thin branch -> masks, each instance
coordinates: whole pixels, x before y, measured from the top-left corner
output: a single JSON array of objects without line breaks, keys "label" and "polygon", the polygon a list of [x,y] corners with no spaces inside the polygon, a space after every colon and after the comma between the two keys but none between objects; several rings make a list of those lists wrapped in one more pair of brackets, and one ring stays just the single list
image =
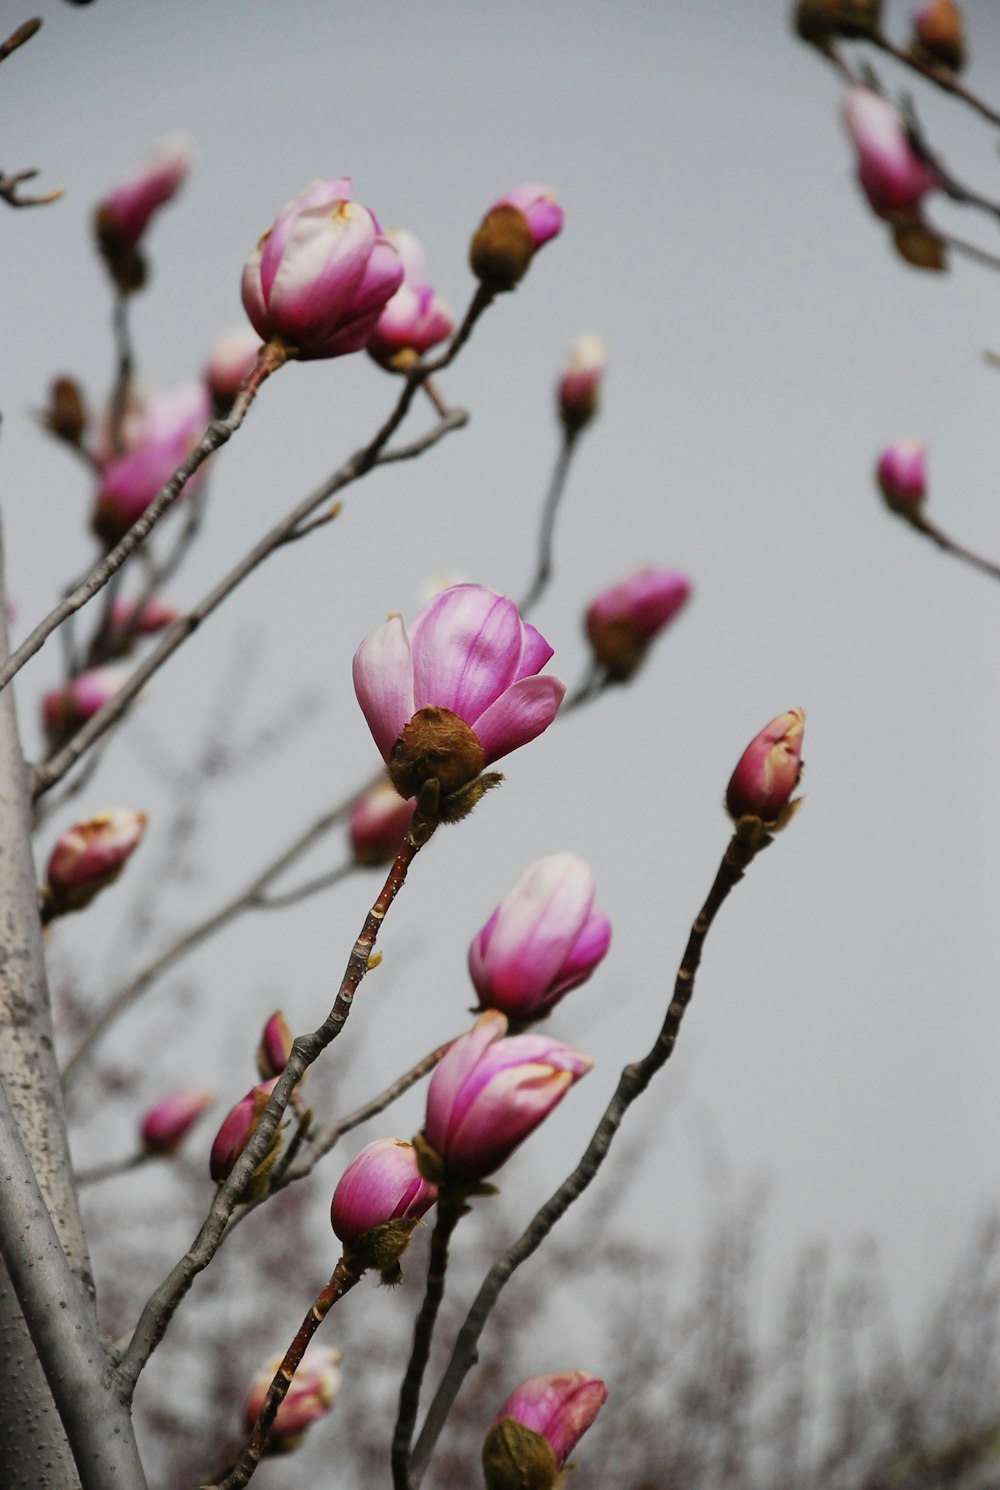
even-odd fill
[{"label": "thin branch", "polygon": [[209,424],[198,443],[160,490],[150,504],[117,544],[101,560],[75,589],[64,597],[11,654],[0,671],[0,692],[4,689],[25,663],[39,651],[51,634],[104,587],[130,556],[144,541],[165,512],[174,504],[186,482],[212,454],[223,446],[240,427],[261,384],[280,364],[268,361],[264,347],[256,368],[228,415]]},{"label": "thin branch", "polygon": [[269,1431],[292,1382],[308,1346],[331,1307],[343,1297],[360,1279],[362,1272],[342,1257],[328,1283],[317,1297],[301,1324],[272,1380],[258,1413],[249,1441],[233,1468],[223,1479],[210,1486],[203,1486],[200,1490],[243,1490],[255,1472],[266,1446]]},{"label": "thin branch", "polygon": [[928,538],[941,549],[991,577],[1000,580],[1000,566],[972,550],[958,543],[947,535],[920,511],[911,515],[906,513],[904,520],[913,528]]},{"label": "thin branch", "polygon": [[42,21],[38,16],[19,25],[12,34],[5,39],[0,45],[0,63],[35,35],[41,29]]},{"label": "thin branch", "polygon": [[74,1181],[78,1187],[99,1182],[134,1170],[157,1156],[147,1149],[141,1149],[133,1154],[121,1159],[107,1161],[85,1170],[74,1172]]},{"label": "thin branch", "polygon": [[13,207],[24,208],[49,204],[61,198],[64,193],[62,188],[35,195],[25,195],[19,192],[20,185],[38,176],[38,169],[24,169],[9,173],[0,172],[0,197]]},{"label": "thin branch", "polygon": [[[346,486],[386,461],[381,451],[402,420],[419,384],[409,380],[391,416],[368,445],[355,452],[330,478],[296,505],[280,522],[270,529],[188,614],[178,619],[164,632],[162,638],[108,702],[47,762],[34,768],[34,793],[37,798],[64,776],[93,743],[121,718],[144,684],[187,639],[258,566],[289,539],[316,508]],[[399,459],[398,453],[387,458]]]},{"label": "thin branch", "polygon": [[553,539],[556,516],[565,485],[570,462],[576,445],[576,436],[579,431],[564,430],[559,452],[545,502],[538,544],[538,556],[535,574],[524,598],[517,605],[523,617],[535,606],[551,579],[553,564]]},{"label": "thin branch", "polygon": [[416,1442],[405,1479],[395,1480],[396,1490],[418,1490],[433,1450],[464,1379],[478,1359],[477,1344],[487,1319],[502,1290],[518,1266],[532,1254],[595,1177],[628,1109],[672,1054],[693,989],[707,933],[730,891],[738,884],[756,853],[773,841],[766,833],[755,834],[750,825],[757,820],[743,819],[737,827],[723,857],[709,895],[694,921],[675,980],[672,999],[655,1043],[642,1060],[624,1067],[616,1090],[576,1168],[535,1215],[524,1232],[489,1271],[459,1333],[449,1361]]},{"label": "thin branch", "polygon": [[959,99],[991,123],[1000,126],[1000,111],[995,109],[961,83],[954,74],[946,70],[926,64],[900,47],[882,32],[870,37],[872,44],[937,87]]},{"label": "thin branch", "polygon": [[268,895],[262,891],[254,895],[250,903],[250,908],[267,910],[282,909],[295,904],[339,883],[357,870],[358,866],[353,860],[348,860],[323,875],[315,877],[288,891],[278,892]]},{"label": "thin branch", "polygon": [[369,782],[323,814],[264,867],[247,886],[186,932],[112,994],[98,1014],[77,1048],[67,1061],[62,1073],[64,1086],[71,1080],[81,1063],[110,1024],[129,1007],[162,975],[213,934],[258,903],[258,898],[277,877],[341,822],[354,803],[373,784]]},{"label": "thin branch", "polygon": [[404,882],[411,863],[433,832],[435,824],[425,821],[412,825],[382,888],[367,917],[350,955],[336,998],[326,1019],[313,1033],[295,1038],[289,1059],[261,1115],[259,1122],[227,1179],[220,1186],[207,1218],[194,1242],[149,1299],[140,1316],[120,1368],[120,1377],[131,1390],[198,1273],[207,1267],[221,1243],[234,1210],[250,1182],[254,1172],[271,1148],[273,1137],[294,1089],[308,1068],[342,1031],[348,1018],[354,998],[367,971],[383,920]]},{"label": "thin branch", "polygon": [[451,1237],[459,1221],[468,1209],[463,1193],[456,1194],[445,1189],[438,1198],[436,1222],[431,1238],[424,1298],[415,1324],[410,1357],[402,1380],[397,1417],[391,1447],[391,1465],[394,1490],[409,1490],[409,1474],[411,1443],[418,1411],[421,1386],[429,1359],[435,1324],[443,1296]]}]

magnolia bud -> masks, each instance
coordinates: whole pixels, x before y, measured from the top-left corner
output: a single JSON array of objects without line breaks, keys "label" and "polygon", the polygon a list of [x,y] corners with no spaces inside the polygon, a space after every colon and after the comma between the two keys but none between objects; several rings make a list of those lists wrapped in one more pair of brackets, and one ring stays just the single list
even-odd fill
[{"label": "magnolia bud", "polygon": [[945,272],[948,268],[947,242],[918,213],[902,215],[890,225],[894,247],[900,258],[913,267],[934,272]]},{"label": "magnolia bud", "polygon": [[70,377],[64,376],[52,380],[49,392],[49,403],[42,416],[44,425],[55,437],[78,449],[88,422],[88,418],[82,392],[78,383]]},{"label": "magnolia bud", "polygon": [[364,867],[374,867],[392,863],[400,849],[411,819],[414,803],[412,798],[402,799],[391,781],[383,779],[365,793],[351,809],[348,828],[351,847],[355,863]]},{"label": "magnolia bud", "polygon": [[331,1208],[331,1223],[335,1233],[362,1268],[375,1268],[384,1273],[397,1264],[419,1219],[437,1199],[437,1187],[421,1175],[413,1144],[397,1139],[382,1139],[367,1145],[345,1170],[334,1192]]},{"label": "magnolia bud", "polygon": [[557,399],[560,418],[568,433],[577,433],[590,423],[597,413],[600,384],[607,365],[607,348],[599,336],[589,334],[580,338],[573,347],[569,361],[558,385]]},{"label": "magnolia bud", "polygon": [[794,24],[798,33],[804,40],[824,46],[835,36],[852,39],[876,35],[880,27],[881,0],[798,0],[794,16]]},{"label": "magnolia bud", "polygon": [[769,825],[783,826],[794,804],[790,800],[801,775],[801,756],[805,711],[797,707],[773,719],[754,739],[741,757],[727,787],[726,806],[732,818],[755,817]]},{"label": "magnolia bud", "polygon": [[900,439],[882,451],[876,467],[876,479],[886,504],[892,512],[910,519],[920,512],[926,493],[926,451],[923,445],[913,439]]},{"label": "magnolia bud", "polygon": [[292,1049],[293,1037],[281,1011],[277,1010],[271,1015],[264,1026],[256,1054],[257,1070],[263,1081],[279,1076],[284,1069]]},{"label": "magnolia bud", "polygon": [[146,814],[128,809],[113,809],[76,823],[59,837],[48,861],[46,892],[46,918],[82,909],[92,901],[98,893],[117,879],[127,860],[142,838],[146,823]]},{"label": "magnolia bud", "polygon": [[558,1471],[562,1469],[578,1441],[593,1423],[608,1394],[603,1380],[583,1371],[576,1370],[541,1374],[524,1381],[508,1398],[495,1417],[484,1442],[483,1461],[487,1490],[551,1490],[560,1483]]},{"label": "magnolia bud", "polygon": [[148,1109],[141,1123],[141,1137],[146,1152],[165,1157],[172,1155],[180,1145],[189,1130],[214,1099],[212,1094],[204,1091],[184,1089],[173,1092],[161,1098]]},{"label": "magnolia bud", "polygon": [[[342,1358],[340,1349],[311,1344],[306,1350],[269,1430],[265,1452],[280,1453],[293,1448],[307,1428],[330,1411],[341,1384],[341,1375],[337,1368]],[[252,1429],[283,1357],[279,1355],[264,1366],[253,1379],[244,1406],[244,1420],[248,1431]]]},{"label": "magnolia bud", "polygon": [[627,681],[643,661],[652,639],[673,619],[689,598],[691,587],[688,577],[676,571],[647,568],[637,571],[624,581],[599,595],[592,601],[586,616],[586,629],[596,660],[615,681]]},{"label": "magnolia bud", "polygon": [[910,52],[918,60],[928,65],[937,65],[956,73],[965,66],[966,48],[963,19],[959,6],[952,0],[931,0],[917,11],[913,17],[913,37]]},{"label": "magnolia bud", "polygon": [[564,216],[551,190],[541,185],[529,184],[514,189],[492,206],[473,236],[470,246],[470,264],[473,272],[487,290],[497,293],[512,290],[527,271],[536,250],[561,230]]},{"label": "magnolia bud", "polygon": [[[221,1184],[228,1177],[257,1126],[278,1078],[274,1078],[252,1088],[228,1113],[217,1133],[210,1152],[210,1172],[212,1179]],[[276,1156],[281,1144],[280,1129],[275,1129],[270,1150],[254,1172],[255,1177],[264,1175]]]}]

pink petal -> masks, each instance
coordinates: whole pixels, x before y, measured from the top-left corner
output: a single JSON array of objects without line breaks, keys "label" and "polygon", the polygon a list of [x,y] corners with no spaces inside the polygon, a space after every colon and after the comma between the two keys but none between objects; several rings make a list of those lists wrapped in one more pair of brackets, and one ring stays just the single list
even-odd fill
[{"label": "pink petal", "polygon": [[539,860],[527,870],[503,904],[490,943],[486,969],[490,984],[502,993],[516,995],[519,988],[537,992],[545,989],[566,961],[589,916],[594,896],[594,878],[587,863],[571,853],[558,853]]},{"label": "pink petal", "polygon": [[413,672],[409,640],[400,615],[394,615],[361,643],[353,661],[353,679],[358,700],[383,759],[388,760],[393,744],[415,711],[413,699]]},{"label": "pink petal", "polygon": [[522,649],[521,623],[514,603],[481,585],[457,585],[439,594],[420,614],[411,629],[414,677],[414,696],[417,709],[433,704],[449,709],[473,726],[479,717],[514,680]]},{"label": "pink petal", "polygon": [[474,723],[475,732],[484,750],[485,764],[490,764],[541,734],[554,719],[565,693],[565,684],[552,676],[526,677],[516,682],[489,708]]},{"label": "pink petal", "polygon": [[440,1151],[446,1147],[449,1129],[454,1120],[456,1107],[464,1110],[463,1089],[478,1063],[490,1046],[505,1035],[508,1025],[506,1017],[498,1011],[490,1010],[481,1015],[469,1032],[456,1040],[436,1068],[427,1095],[425,1131],[428,1142]]},{"label": "pink petal", "polygon": [[524,635],[521,660],[516,673],[517,679],[533,676],[541,670],[553,655],[553,649],[537,629],[528,623],[522,623]]},{"label": "pink petal", "polygon": [[[289,227],[287,243],[266,298],[273,327],[297,345],[307,349],[335,328],[349,310],[371,252],[375,234],[369,213],[358,204],[346,203],[309,210],[299,215]],[[261,275],[266,288],[266,273]]]}]

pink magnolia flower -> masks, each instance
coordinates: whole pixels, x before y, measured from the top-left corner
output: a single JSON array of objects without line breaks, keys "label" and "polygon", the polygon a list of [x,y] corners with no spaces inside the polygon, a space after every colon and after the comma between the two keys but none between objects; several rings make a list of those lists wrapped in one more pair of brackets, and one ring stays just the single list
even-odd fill
[{"label": "pink magnolia flower", "polygon": [[[152,502],[157,493],[198,442],[213,413],[208,391],[201,382],[190,382],[152,396],[126,430],[126,450],[104,466],[92,516],[92,530],[112,548]],[[206,471],[204,465],[184,486],[183,493],[190,493]]]},{"label": "pink magnolia flower", "polygon": [[525,274],[536,251],[560,231],[563,223],[563,213],[549,188],[533,183],[515,188],[493,204],[474,235],[470,245],[470,266],[485,288],[495,293],[512,290]]},{"label": "pink magnolia flower", "polygon": [[43,695],[41,706],[44,725],[51,745],[56,748],[105,705],[125,683],[129,675],[128,667],[121,665],[109,665],[85,671],[73,678],[65,685],[49,691]]},{"label": "pink magnolia flower", "polygon": [[593,418],[597,411],[600,385],[607,365],[607,349],[601,338],[592,333],[579,338],[572,349],[568,363],[560,379],[557,390],[557,401],[560,418],[567,431],[575,433],[584,428]]},{"label": "pink magnolia flower", "polygon": [[726,795],[726,808],[735,820],[745,816],[759,817],[766,823],[775,822],[788,805],[801,774],[801,757],[805,714],[803,708],[797,708],[776,717],[754,738],[741,757],[729,782]]},{"label": "pink magnolia flower", "polygon": [[[292,1448],[308,1427],[330,1411],[341,1385],[341,1374],[337,1368],[342,1358],[342,1352],[336,1348],[311,1344],[306,1350],[286,1395],[276,1414],[268,1436],[268,1445],[272,1451],[282,1451]],[[254,1376],[244,1404],[244,1420],[248,1431],[253,1428],[275,1374],[282,1363],[283,1356],[277,1355]]]},{"label": "pink magnolia flower", "polygon": [[148,1152],[163,1156],[172,1155],[180,1145],[189,1130],[202,1114],[214,1101],[214,1096],[206,1091],[191,1089],[183,1089],[167,1094],[152,1105],[142,1119],[141,1136],[144,1147]]},{"label": "pink magnolia flower", "polygon": [[[255,1086],[231,1108],[215,1136],[210,1154],[210,1175],[219,1184],[228,1176],[257,1126],[268,1099],[277,1081],[275,1077]],[[272,1154],[276,1151],[280,1141],[279,1130],[275,1131]]]},{"label": "pink magnolia flower", "polygon": [[508,1018],[497,1010],[488,1010],[480,1016],[471,1031],[455,1040],[435,1070],[428,1090],[424,1137],[441,1158],[448,1173],[459,1180],[482,1179],[498,1168],[561,1100],[571,1085],[591,1068],[591,1058],[543,1035],[522,1035],[505,1038]]},{"label": "pink magnolia flower", "polygon": [[284,1069],[292,1049],[293,1037],[281,1010],[276,1010],[268,1019],[263,1028],[256,1055],[257,1070],[263,1081],[279,1076]]},{"label": "pink magnolia flower", "polygon": [[413,799],[402,799],[388,778],[380,781],[360,798],[350,812],[348,829],[353,858],[358,864],[369,868],[393,862],[401,846],[412,816]]},{"label": "pink magnolia flower", "polygon": [[564,693],[564,684],[551,676],[537,676],[553,651],[537,630],[521,620],[514,602],[481,586],[462,584],[442,592],[426,605],[408,631],[396,614],[363,641],[354,658],[353,673],[357,698],[396,788],[404,796],[416,796],[426,780],[437,779],[445,796],[477,777],[482,768],[532,740],[552,723]]},{"label": "pink magnolia flower", "polygon": [[586,981],[607,952],[612,930],[607,915],[594,907],[594,883],[591,869],[580,857],[563,851],[536,861],[525,871],[470,944],[468,968],[482,1007],[499,1009],[513,1020],[533,1020],[545,1016],[566,993]]},{"label": "pink magnolia flower", "polygon": [[908,138],[902,119],[890,103],[869,87],[855,86],[849,90],[843,108],[844,121],[857,153],[858,179],[873,211],[882,218],[910,212],[917,208],[924,195],[938,184],[937,174],[915,151]]},{"label": "pink magnolia flower", "polygon": [[139,607],[140,602],[117,596],[112,604],[107,643],[109,654],[118,657],[129,653],[137,637],[154,634],[165,629],[180,617],[180,612],[154,595]]},{"label": "pink magnolia flower", "polygon": [[230,410],[244,380],[255,367],[262,344],[259,336],[249,326],[239,326],[226,331],[213,344],[203,370],[203,376],[216,414],[222,416]]},{"label": "pink magnolia flower", "polygon": [[422,1177],[418,1168],[415,1149],[411,1143],[391,1138],[374,1141],[364,1148],[345,1170],[334,1192],[331,1209],[331,1223],[336,1236],[346,1244],[356,1243],[372,1229],[388,1221],[423,1216],[437,1198],[437,1187]]},{"label": "pink magnolia flower", "polygon": [[126,862],[142,838],[147,820],[146,813],[120,808],[106,811],[76,823],[59,837],[49,858],[47,869],[47,890],[55,911],[60,913],[83,908],[103,889],[118,878]]},{"label": "pink magnolia flower", "polygon": [[397,251],[404,270],[404,280],[382,309],[366,348],[377,363],[389,369],[403,371],[428,350],[450,336],[454,328],[454,320],[449,308],[425,280],[423,250],[415,235],[405,230],[389,229],[386,235]]},{"label": "pink magnolia flower", "polygon": [[100,232],[114,235],[120,244],[134,248],[143,236],[154,212],[174,196],[186,177],[192,161],[192,149],[189,141],[181,135],[173,135],[161,142],[144,165],[104,197],[98,205],[97,212]]},{"label": "pink magnolia flower", "polygon": [[586,628],[596,660],[617,680],[625,680],[632,675],[644,658],[651,641],[685,605],[692,591],[689,579],[680,572],[650,567],[638,570],[621,583],[601,593],[592,602],[586,614]]},{"label": "pink magnolia flower", "polygon": [[885,501],[891,510],[902,515],[912,515],[922,504],[926,491],[926,449],[921,443],[910,439],[899,439],[882,452],[876,467],[876,478]]},{"label": "pink magnolia flower", "polygon": [[269,232],[265,233],[243,269],[242,301],[251,322],[265,342],[278,337],[301,359],[333,357],[361,349],[368,340],[384,306],[403,280],[403,265],[371,210],[350,199],[351,183],[348,178],[314,182],[283,208]]},{"label": "pink magnolia flower", "polygon": [[551,1449],[558,1468],[562,1469],[581,1436],[591,1427],[608,1395],[604,1382],[599,1378],[580,1369],[536,1375],[526,1380],[512,1392],[496,1415],[491,1426],[498,1426],[506,1419],[511,1419],[545,1438]]}]

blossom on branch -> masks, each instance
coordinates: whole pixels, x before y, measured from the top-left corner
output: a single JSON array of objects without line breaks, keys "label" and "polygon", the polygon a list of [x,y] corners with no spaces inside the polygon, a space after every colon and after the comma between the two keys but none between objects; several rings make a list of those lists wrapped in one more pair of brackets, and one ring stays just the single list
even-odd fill
[{"label": "blossom on branch", "polygon": [[360,350],[370,338],[382,309],[404,279],[403,263],[371,210],[350,199],[351,180],[315,181],[283,208],[245,264],[242,279],[242,302],[252,324],[264,341],[279,340],[291,355],[303,359],[332,357]]},{"label": "blossom on branch", "polygon": [[603,1380],[580,1369],[536,1375],[521,1383],[509,1396],[493,1420],[483,1446],[483,1467],[487,1490],[519,1490],[527,1484],[534,1490],[553,1490],[560,1482],[559,1474],[580,1438],[592,1425],[608,1394]]},{"label": "blossom on branch", "polygon": [[214,1101],[214,1096],[206,1091],[191,1089],[182,1089],[170,1093],[159,1099],[146,1111],[141,1124],[141,1139],[147,1152],[165,1157],[172,1155],[180,1145],[189,1130],[202,1114]]},{"label": "blossom on branch", "polygon": [[192,161],[191,143],[179,134],[162,141],[148,161],[123,183],[105,195],[95,210],[94,224],[98,245],[119,291],[126,294],[141,288],[146,276],[146,266],[138,247],[154,213],[174,196],[186,177]]},{"label": "blossom on branch", "polygon": [[615,681],[627,681],[643,661],[651,642],[686,604],[691,592],[691,584],[686,575],[676,571],[649,567],[637,571],[619,584],[601,593],[591,602],[586,615],[586,628],[595,659]]},{"label": "blossom on branch", "polygon": [[[213,414],[208,390],[202,382],[192,381],[153,395],[131,411],[123,427],[125,444],[123,452],[109,457],[103,467],[91,521],[92,530],[110,549],[143,513],[178,466],[192,452]],[[190,494],[206,473],[207,461],[182,488],[182,494]]]},{"label": "blossom on branch", "polygon": [[470,245],[470,266],[486,290],[496,293],[512,290],[526,272],[536,251],[561,231],[564,216],[553,191],[542,185],[531,183],[517,187],[493,204],[474,235]]},{"label": "blossom on branch", "polygon": [[78,822],[60,836],[49,858],[44,892],[47,905],[47,918],[84,908],[102,890],[118,878],[126,862],[141,840],[147,822],[146,813],[118,807]]},{"label": "blossom on branch", "polygon": [[612,930],[607,916],[593,905],[595,889],[592,872],[584,860],[565,850],[538,860],[525,871],[470,944],[469,971],[482,1007],[499,1009],[513,1020],[534,1020],[544,1017],[566,993],[586,981],[607,952]]},{"label": "blossom on branch", "polygon": [[[374,1141],[365,1147],[347,1167],[336,1187],[331,1204],[331,1224],[336,1235],[344,1244],[355,1245],[376,1228],[385,1228],[388,1223],[402,1221],[415,1222],[435,1203],[438,1188],[420,1175],[414,1145],[401,1140],[388,1138]],[[411,1225],[404,1230],[408,1236]]]},{"label": "blossom on branch", "polygon": [[[271,1452],[284,1452],[295,1447],[305,1430],[329,1412],[340,1389],[342,1375],[337,1368],[342,1358],[342,1352],[337,1348],[311,1344],[306,1350],[268,1432],[267,1449]],[[254,1376],[244,1404],[244,1419],[247,1430],[252,1430],[283,1356],[277,1355]]]},{"label": "blossom on branch", "polygon": [[258,335],[249,327],[241,325],[222,334],[211,348],[203,370],[203,377],[212,401],[215,414],[220,417],[229,412],[244,380],[255,367],[262,344]]},{"label": "blossom on branch", "polygon": [[67,683],[44,694],[41,702],[42,716],[50,746],[54,751],[104,706],[125,683],[129,676],[129,669],[123,665],[109,665],[88,670],[75,676]]},{"label": "blossom on branch", "polygon": [[[258,1124],[269,1097],[277,1081],[275,1077],[255,1086],[231,1108],[218,1131],[212,1145],[209,1163],[211,1178],[221,1184],[229,1175]],[[255,1177],[264,1175],[276,1156],[281,1143],[280,1127],[274,1131],[272,1146],[255,1171]]]},{"label": "blossom on branch", "polygon": [[557,388],[557,405],[560,418],[567,432],[576,434],[591,422],[597,413],[600,385],[607,366],[607,349],[602,339],[594,334],[587,334],[578,339],[572,348],[570,356]]},{"label": "blossom on branch", "polygon": [[412,816],[413,799],[402,799],[388,778],[381,780],[362,795],[353,806],[349,815],[348,832],[354,862],[361,867],[375,867],[393,862],[401,846]]},{"label": "blossom on branch", "polygon": [[855,86],[849,90],[843,106],[843,118],[857,154],[857,171],[859,182],[874,212],[883,219],[914,212],[924,195],[939,184],[938,174],[914,149],[902,119],[894,107],[871,87]]},{"label": "blossom on branch", "polygon": [[800,778],[802,767],[801,756],[805,714],[803,708],[796,708],[776,717],[754,738],[743,753],[729,782],[726,795],[726,808],[733,818],[755,817],[770,825],[782,826],[797,803],[790,800]]},{"label": "blossom on branch", "polygon": [[367,345],[368,352],[381,366],[394,371],[404,371],[430,349],[450,336],[454,328],[454,320],[450,309],[424,277],[424,257],[422,248],[416,236],[406,230],[389,228],[386,235],[398,253],[404,272],[403,282],[382,309]]},{"label": "blossom on branch", "polygon": [[461,790],[477,777],[484,767],[538,736],[553,721],[566,688],[557,678],[537,675],[552,655],[552,649],[536,629],[521,620],[514,602],[482,586],[463,584],[445,590],[431,600],[408,629],[395,614],[363,642],[354,657],[353,674],[357,698],[398,793],[405,797],[417,796],[426,782],[438,781],[442,798]]},{"label": "blossom on branch", "polygon": [[544,1035],[522,1035],[506,1038],[507,1017],[495,1009],[482,1014],[471,1031],[455,1040],[435,1070],[428,1092],[423,1139],[440,1161],[445,1175],[458,1181],[481,1180],[497,1169],[547,1116],[570,1088],[593,1064],[589,1057]]},{"label": "blossom on branch", "polygon": [[920,442],[910,439],[900,439],[885,449],[880,456],[876,468],[876,479],[887,506],[898,515],[911,517],[920,510],[926,494],[926,449]]}]

